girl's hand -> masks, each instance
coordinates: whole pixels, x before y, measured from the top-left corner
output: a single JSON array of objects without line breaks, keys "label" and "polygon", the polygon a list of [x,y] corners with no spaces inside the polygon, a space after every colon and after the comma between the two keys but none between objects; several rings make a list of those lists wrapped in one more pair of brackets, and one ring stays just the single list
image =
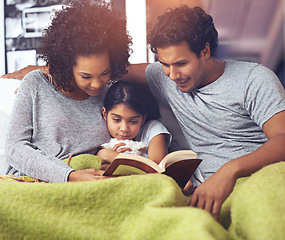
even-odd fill
[{"label": "girl's hand", "polygon": [[182,191],[183,191],[184,195],[188,196],[192,194],[193,194],[194,190],[193,184],[192,183],[190,179],[186,184]]},{"label": "girl's hand", "polygon": [[82,169],[84,170],[80,170],[74,171],[69,174],[68,181],[71,182],[85,181],[89,181],[102,179],[109,178],[101,175],[105,172],[104,171],[96,169]]},{"label": "girl's hand", "polygon": [[132,151],[133,150],[127,147],[123,148],[122,146],[125,146],[126,144],[122,142],[120,143],[119,143],[115,145],[113,145],[115,146],[111,149],[116,152],[121,153],[128,151]]}]

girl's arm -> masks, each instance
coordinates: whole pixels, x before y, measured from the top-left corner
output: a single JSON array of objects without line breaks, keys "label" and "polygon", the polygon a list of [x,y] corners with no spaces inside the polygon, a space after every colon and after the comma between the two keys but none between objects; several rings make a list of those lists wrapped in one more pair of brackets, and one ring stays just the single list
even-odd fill
[{"label": "girl's arm", "polygon": [[97,153],[97,157],[98,155],[102,160],[102,162],[106,162],[105,161],[109,163],[111,163],[114,159],[119,153],[113,150],[109,149],[102,149]]},{"label": "girl's arm", "polygon": [[148,158],[159,164],[162,159],[167,155],[167,149],[166,138],[166,134],[160,134],[151,139],[150,143],[149,141],[148,152]]},{"label": "girl's arm", "polygon": [[128,151],[132,151],[130,150],[132,149],[124,147],[126,148],[120,147],[125,145],[125,143],[118,143],[111,149],[100,149],[102,150],[98,151],[97,156],[99,156],[102,160],[103,164],[104,162],[111,163],[118,154],[121,153]]}]

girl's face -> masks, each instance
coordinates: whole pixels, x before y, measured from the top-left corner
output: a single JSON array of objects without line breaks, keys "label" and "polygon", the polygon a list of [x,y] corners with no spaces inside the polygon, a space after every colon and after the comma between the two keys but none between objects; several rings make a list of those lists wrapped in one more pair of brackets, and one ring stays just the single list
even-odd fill
[{"label": "girl's face", "polygon": [[103,106],[102,111],[103,117],[106,121],[107,123],[108,129],[112,137],[117,139],[118,140],[131,140],[135,138],[138,134],[140,130],[140,129],[144,122],[146,117],[140,114],[126,106],[125,104],[121,103],[116,106],[111,110],[107,113],[105,108]]},{"label": "girl's face", "polygon": [[111,77],[111,66],[109,53],[106,50],[104,53],[97,55],[91,55],[86,57],[82,56],[79,56],[76,61],[76,65],[72,67],[75,80],[75,84],[73,84],[74,89],[73,92],[79,97],[77,98],[86,99],[92,96],[96,96],[100,94],[102,90],[106,85],[109,81]]}]

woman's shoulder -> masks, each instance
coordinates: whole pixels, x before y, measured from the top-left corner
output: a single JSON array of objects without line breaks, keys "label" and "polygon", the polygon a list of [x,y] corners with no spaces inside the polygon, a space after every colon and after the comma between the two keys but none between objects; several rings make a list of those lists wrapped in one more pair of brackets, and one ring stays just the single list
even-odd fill
[{"label": "woman's shoulder", "polygon": [[45,87],[45,84],[49,82],[48,81],[44,75],[40,70],[35,70],[30,72],[22,79],[19,89],[19,91],[32,92],[36,92],[40,88],[43,86]]}]

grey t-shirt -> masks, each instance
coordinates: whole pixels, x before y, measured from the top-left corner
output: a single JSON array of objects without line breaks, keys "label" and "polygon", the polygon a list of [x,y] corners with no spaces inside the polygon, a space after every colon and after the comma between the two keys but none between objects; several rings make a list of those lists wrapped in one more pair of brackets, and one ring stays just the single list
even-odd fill
[{"label": "grey t-shirt", "polygon": [[39,70],[30,73],[23,79],[17,94],[8,129],[5,151],[6,160],[10,165],[8,173],[19,175],[25,175],[49,182],[63,182],[67,181],[69,173],[74,170],[61,160],[69,157],[72,152],[74,155],[86,153],[93,154],[98,146],[110,139],[106,124],[101,115],[101,109],[103,105],[103,100],[107,89],[104,89],[102,93],[98,96],[89,98],[83,101],[80,101],[69,98],[55,88],[44,76]]},{"label": "grey t-shirt", "polygon": [[231,160],[251,152],[255,150],[268,140],[262,130],[263,124],[278,112],[285,110],[285,94],[284,89],[279,80],[273,72],[260,64],[231,60],[226,62],[225,70],[222,76],[214,82],[202,88],[194,90],[189,93],[184,93],[179,90],[175,83],[168,78],[164,73],[160,63],[154,63],[149,65],[146,70],[146,78],[153,93],[161,101],[169,105],[177,119],[185,137],[190,149],[196,152],[203,161],[200,165],[200,169],[204,178],[206,179],[219,169],[222,165]]}]

